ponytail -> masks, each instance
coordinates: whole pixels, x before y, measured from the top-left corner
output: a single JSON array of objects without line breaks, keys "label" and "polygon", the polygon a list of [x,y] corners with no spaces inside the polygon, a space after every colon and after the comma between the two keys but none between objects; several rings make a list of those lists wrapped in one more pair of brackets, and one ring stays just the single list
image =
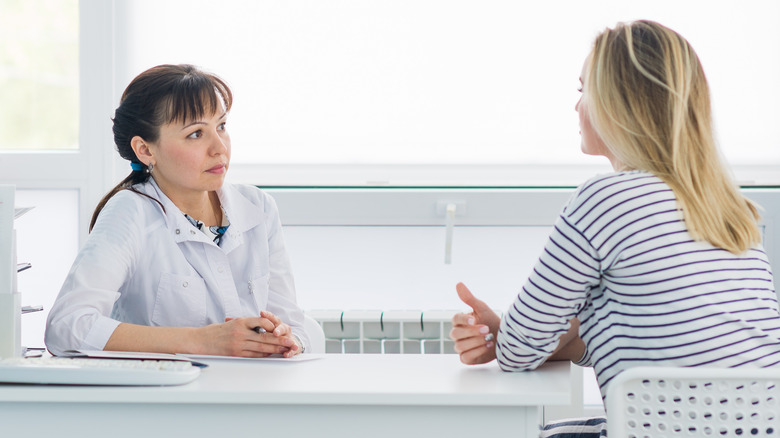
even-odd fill
[{"label": "ponytail", "polygon": [[118,192],[126,189],[147,197],[157,202],[163,209],[165,211],[164,206],[157,200],[148,195],[137,190],[133,186],[147,182],[149,179],[151,174],[144,170],[133,170],[129,175],[103,197],[97,206],[92,216],[89,227],[89,232],[91,232],[96,222],[100,212],[101,212],[107,202]]}]

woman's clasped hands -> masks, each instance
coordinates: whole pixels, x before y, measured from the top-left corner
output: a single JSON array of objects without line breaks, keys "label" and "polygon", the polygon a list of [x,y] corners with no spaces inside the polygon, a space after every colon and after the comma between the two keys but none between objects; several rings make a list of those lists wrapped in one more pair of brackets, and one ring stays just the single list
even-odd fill
[{"label": "woman's clasped hands", "polygon": [[268,311],[262,311],[258,317],[226,318],[224,323],[218,324],[213,324],[200,328],[205,339],[203,354],[245,357],[259,358],[277,355],[288,358],[302,353],[302,347],[297,339],[292,333],[290,326],[282,322],[279,317]]},{"label": "woman's clasped hands", "polygon": [[453,328],[450,333],[450,338],[455,342],[454,349],[459,354],[461,362],[465,364],[480,364],[489,362],[496,358],[496,340],[500,323],[500,318],[486,303],[476,298],[463,283],[458,283],[456,287],[459,298],[473,310],[469,313],[459,313],[453,316],[452,321]]}]

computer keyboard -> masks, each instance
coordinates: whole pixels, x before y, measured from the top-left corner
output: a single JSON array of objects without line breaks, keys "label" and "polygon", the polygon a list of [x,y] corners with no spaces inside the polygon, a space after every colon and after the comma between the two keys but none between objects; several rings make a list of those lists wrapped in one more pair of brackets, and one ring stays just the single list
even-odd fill
[{"label": "computer keyboard", "polygon": [[151,386],[187,384],[197,378],[201,370],[187,361],[116,359],[109,359],[78,357],[58,357],[20,358],[0,359],[0,383],[83,385]]}]

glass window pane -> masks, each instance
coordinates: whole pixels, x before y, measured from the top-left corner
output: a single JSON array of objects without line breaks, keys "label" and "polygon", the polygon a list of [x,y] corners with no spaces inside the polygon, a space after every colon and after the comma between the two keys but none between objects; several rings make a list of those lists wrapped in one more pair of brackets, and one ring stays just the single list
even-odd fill
[{"label": "glass window pane", "polygon": [[[602,0],[548,2],[441,0],[400,0],[382,3],[356,0],[286,2],[225,0],[216,9],[208,1],[190,1],[186,9],[173,0],[118,0],[117,39],[127,48],[117,55],[130,70],[117,72],[120,88],[141,71],[159,63],[194,63],[227,78],[236,93],[230,124],[234,163],[475,164],[602,163],[604,159],[583,156],[579,150],[578,120],[574,109],[581,66],[596,34],[619,21],[646,18],[664,23],[686,36],[698,51],[711,84],[717,129],[726,157],[734,164],[780,163],[780,140],[773,129],[780,116],[780,26],[776,25],[780,4],[775,0],[744,0],[735,14],[735,2],[659,0],[650,2]],[[218,38],[214,33],[199,29],[220,29]]]},{"label": "glass window pane", "polygon": [[78,89],[78,0],[0,0],[0,91],[0,133],[0,150],[78,149],[78,116],[79,112]]}]

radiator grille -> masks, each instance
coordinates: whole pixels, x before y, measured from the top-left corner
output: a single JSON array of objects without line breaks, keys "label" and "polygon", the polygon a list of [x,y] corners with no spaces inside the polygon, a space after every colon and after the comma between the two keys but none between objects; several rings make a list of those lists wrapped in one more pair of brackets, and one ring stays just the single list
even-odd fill
[{"label": "radiator grille", "polygon": [[452,327],[451,317],[459,311],[453,310],[404,311],[315,310],[306,312],[322,325],[326,340],[326,353],[341,354],[454,354],[453,343],[449,338],[449,333]]}]

